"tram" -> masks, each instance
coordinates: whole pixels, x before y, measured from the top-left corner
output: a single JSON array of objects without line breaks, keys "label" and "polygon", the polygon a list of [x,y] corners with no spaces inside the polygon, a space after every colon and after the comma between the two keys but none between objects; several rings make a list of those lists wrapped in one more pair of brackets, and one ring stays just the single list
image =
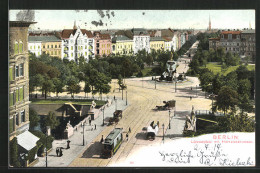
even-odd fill
[{"label": "tram", "polygon": [[114,130],[110,132],[110,133],[105,139],[103,143],[103,147],[102,156],[104,158],[108,158],[113,156],[118,150],[121,145],[123,140],[123,136],[122,134],[123,128],[115,128]]}]

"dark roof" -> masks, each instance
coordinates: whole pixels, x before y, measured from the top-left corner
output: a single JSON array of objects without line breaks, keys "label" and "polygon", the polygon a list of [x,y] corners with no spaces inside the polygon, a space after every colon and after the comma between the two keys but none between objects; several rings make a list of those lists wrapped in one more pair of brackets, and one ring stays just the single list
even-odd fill
[{"label": "dark roof", "polygon": [[[71,34],[74,35],[75,34],[77,29],[64,29],[61,33],[61,38],[69,38]],[[91,33],[92,32],[85,29],[80,29],[83,35],[86,34],[88,38],[93,38],[93,34]]]},{"label": "dark roof", "polygon": [[132,29],[133,36],[134,35],[149,35],[147,31],[148,30],[146,30],[142,28],[136,28]]},{"label": "dark roof", "polygon": [[12,27],[28,27],[31,25],[29,24],[34,24],[38,22],[21,21],[9,21],[9,26]]},{"label": "dark roof", "polygon": [[123,35],[119,35],[115,37],[112,39],[113,44],[114,43],[117,41],[128,41],[133,40]]},{"label": "dark roof", "polygon": [[247,30],[244,30],[243,29],[242,34],[255,34],[255,29],[251,29]]},{"label": "dark roof", "polygon": [[105,142],[103,143],[108,144],[110,145],[113,144],[115,138],[121,133],[122,133],[123,128],[116,128],[112,131],[111,131],[109,135],[105,138]]},{"label": "dark roof", "polygon": [[51,36],[28,36],[28,42],[40,41],[43,42],[55,42],[62,41],[60,39],[53,35]]},{"label": "dark roof", "polygon": [[131,30],[120,30],[116,32],[115,35],[123,35],[131,39],[133,39],[133,34]]},{"label": "dark roof", "polygon": [[166,40],[161,37],[150,37],[150,41],[163,41]]},{"label": "dark roof", "polygon": [[95,33],[94,31],[94,36],[95,36],[99,35],[100,39],[111,39],[110,35],[108,34],[101,34],[101,32],[97,31]]},{"label": "dark roof", "polygon": [[165,29],[161,30],[161,36],[164,37],[173,37],[174,35],[174,31],[170,29]]}]

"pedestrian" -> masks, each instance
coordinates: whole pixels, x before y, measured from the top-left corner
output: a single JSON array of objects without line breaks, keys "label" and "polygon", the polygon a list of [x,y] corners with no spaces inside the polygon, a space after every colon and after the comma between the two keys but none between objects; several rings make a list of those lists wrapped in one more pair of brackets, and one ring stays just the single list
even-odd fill
[{"label": "pedestrian", "polygon": [[62,154],[63,156],[62,150],[60,147],[60,154],[59,152],[61,158]]},{"label": "pedestrian", "polygon": [[128,142],[128,132],[126,135],[126,139]]},{"label": "pedestrian", "polygon": [[190,100],[192,100],[192,97],[190,95]]},{"label": "pedestrian", "polygon": [[159,129],[159,121],[157,121],[157,125]]},{"label": "pedestrian", "polygon": [[95,127],[95,131],[96,129],[96,124],[94,125]]},{"label": "pedestrian", "polygon": [[59,154],[59,148],[57,146],[56,150],[57,158]]},{"label": "pedestrian", "polygon": [[103,134],[102,137],[100,141],[101,144],[103,141]]},{"label": "pedestrian", "polygon": [[192,91],[192,86],[191,89]]},{"label": "pedestrian", "polygon": [[131,128],[129,126],[129,133],[131,133]]},{"label": "pedestrian", "polygon": [[70,147],[70,142],[72,141],[68,140],[67,141],[67,149],[71,148]]},{"label": "pedestrian", "polygon": [[115,99],[115,94],[114,96],[114,101]]},{"label": "pedestrian", "polygon": [[91,125],[91,119],[89,119],[89,125]]}]

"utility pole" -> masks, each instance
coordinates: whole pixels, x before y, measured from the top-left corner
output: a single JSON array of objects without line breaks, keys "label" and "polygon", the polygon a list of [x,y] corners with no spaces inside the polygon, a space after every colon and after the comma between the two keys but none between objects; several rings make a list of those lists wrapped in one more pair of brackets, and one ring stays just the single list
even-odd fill
[{"label": "utility pole", "polygon": [[85,146],[84,134],[84,130],[85,122],[83,124],[83,146]]},{"label": "utility pole", "polygon": [[126,106],[127,104],[127,89],[126,91]]},{"label": "utility pole", "polygon": [[46,156],[46,168],[47,166],[47,127],[46,129],[46,135],[45,133],[46,137],[46,142],[45,140],[46,144],[46,149],[45,147],[46,150],[46,154],[45,152]]},{"label": "utility pole", "polygon": [[169,129],[171,129],[170,122],[170,115],[171,111],[169,109]]},{"label": "utility pole", "polygon": [[155,90],[156,88],[156,75],[155,77]]},{"label": "utility pole", "polygon": [[177,79],[175,74],[175,94],[177,90]]},{"label": "utility pole", "polygon": [[124,90],[122,86],[122,101],[123,99],[123,90]]},{"label": "utility pole", "polygon": [[103,127],[104,125],[104,106],[102,110],[103,110]]}]

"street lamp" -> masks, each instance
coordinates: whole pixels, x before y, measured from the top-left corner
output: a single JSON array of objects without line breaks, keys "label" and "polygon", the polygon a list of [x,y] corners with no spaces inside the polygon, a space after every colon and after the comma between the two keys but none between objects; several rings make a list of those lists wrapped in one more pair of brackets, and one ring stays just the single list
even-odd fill
[{"label": "street lamp", "polygon": [[117,99],[115,99],[115,112],[117,109]]},{"label": "street lamp", "polygon": [[175,92],[176,94],[177,86],[177,84],[176,86],[177,82],[176,73],[175,74]]},{"label": "street lamp", "polygon": [[46,159],[46,168],[47,166],[47,133],[48,131],[46,126],[45,140],[45,146],[46,144],[44,151],[45,149]]},{"label": "street lamp", "polygon": [[169,129],[171,129],[170,122],[170,115],[171,111],[169,109]]},{"label": "street lamp", "polygon": [[155,90],[156,88],[156,75],[155,77]]},{"label": "street lamp", "polygon": [[162,124],[163,130],[163,143],[164,141],[164,124]]},{"label": "street lamp", "polygon": [[83,124],[83,146],[85,146],[84,134],[84,130],[85,122]]},{"label": "street lamp", "polygon": [[127,89],[126,91],[126,106],[127,104]]},{"label": "street lamp", "polygon": [[197,84],[196,87],[196,96],[198,96],[197,91]]},{"label": "street lamp", "polygon": [[102,108],[103,114],[103,127],[104,125],[104,107]]},{"label": "street lamp", "polygon": [[122,88],[122,101],[123,99],[123,86]]},{"label": "street lamp", "polygon": [[44,151],[46,155],[46,162],[45,160],[46,164],[46,168],[47,166],[47,145],[44,149]]}]

